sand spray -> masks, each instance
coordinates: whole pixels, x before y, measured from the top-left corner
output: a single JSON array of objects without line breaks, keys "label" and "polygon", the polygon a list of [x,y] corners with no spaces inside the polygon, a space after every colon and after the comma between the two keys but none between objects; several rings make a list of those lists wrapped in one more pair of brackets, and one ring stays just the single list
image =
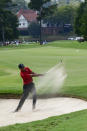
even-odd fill
[{"label": "sand spray", "polygon": [[38,85],[38,92],[41,94],[46,93],[50,94],[49,93],[53,94],[51,93],[55,94],[53,93],[58,93],[58,92],[63,85],[65,80],[67,76],[67,74],[64,67],[62,63],[60,61],[60,63],[53,67],[47,72],[46,72],[44,76],[39,78],[38,83],[37,87]]}]

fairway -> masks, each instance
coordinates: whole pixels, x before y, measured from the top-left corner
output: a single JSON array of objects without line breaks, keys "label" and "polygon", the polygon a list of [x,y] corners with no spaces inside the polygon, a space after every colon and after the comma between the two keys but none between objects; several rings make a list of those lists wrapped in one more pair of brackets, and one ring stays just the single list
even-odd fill
[{"label": "fairway", "polygon": [[[30,45],[19,46],[18,48],[16,47],[6,47],[0,48],[0,93],[21,94],[22,92],[22,81],[19,75],[18,65],[19,63],[23,63],[27,66],[28,66],[35,72],[40,73],[44,73],[50,69],[52,67],[59,63],[61,59],[62,58],[64,66],[68,75],[63,87],[60,91],[54,93],[56,93],[64,95],[75,96],[87,99],[87,68],[87,52],[86,41],[82,46],[81,43],[80,43],[73,41],[59,41],[57,42],[49,43],[49,44],[41,46],[37,44],[34,47],[34,44]],[[38,78],[37,78],[34,79],[36,84],[37,86]],[[38,94],[39,96],[39,92],[38,90]],[[49,95],[49,90],[48,93]]]}]

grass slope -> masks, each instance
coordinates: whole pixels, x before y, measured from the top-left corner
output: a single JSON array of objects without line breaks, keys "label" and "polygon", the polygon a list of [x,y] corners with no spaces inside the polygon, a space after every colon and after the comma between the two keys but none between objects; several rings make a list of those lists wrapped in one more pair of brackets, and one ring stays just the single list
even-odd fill
[{"label": "grass slope", "polygon": [[[59,62],[62,57],[63,61],[68,76],[64,84],[64,86],[59,93],[58,91],[57,93],[73,96],[75,96],[87,99],[87,56],[87,42],[81,43],[79,43],[75,41],[55,41],[57,42],[53,42],[46,45],[41,46],[37,44],[23,45],[21,45],[17,47],[16,46],[0,47],[0,93],[21,94],[22,92],[22,81],[19,75],[19,71],[17,67],[17,66],[19,63],[23,63],[28,66],[34,71],[40,73],[46,72],[49,69],[55,65]],[[37,83],[38,79],[36,77],[35,79],[35,83]],[[49,95],[49,90],[48,93]],[[44,94],[46,93],[45,91]]]},{"label": "grass slope", "polygon": [[29,123],[23,124],[17,124],[5,127],[1,127],[0,130],[1,131],[87,131],[87,110],[83,110],[85,111],[81,111],[73,113],[60,116],[53,117],[43,120]]}]

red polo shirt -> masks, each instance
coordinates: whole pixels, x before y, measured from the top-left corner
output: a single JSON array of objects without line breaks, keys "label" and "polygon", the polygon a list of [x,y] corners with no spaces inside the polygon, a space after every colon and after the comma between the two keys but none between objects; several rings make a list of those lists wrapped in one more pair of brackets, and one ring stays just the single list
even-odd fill
[{"label": "red polo shirt", "polygon": [[20,74],[23,80],[23,84],[25,85],[31,83],[33,80],[30,74],[32,74],[32,70],[31,70],[27,67],[25,67],[25,71],[21,71]]}]

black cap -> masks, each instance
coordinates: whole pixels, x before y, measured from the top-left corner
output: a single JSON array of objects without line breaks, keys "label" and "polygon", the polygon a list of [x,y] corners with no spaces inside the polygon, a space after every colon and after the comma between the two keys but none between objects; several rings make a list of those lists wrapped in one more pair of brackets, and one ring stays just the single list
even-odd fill
[{"label": "black cap", "polygon": [[24,64],[19,64],[18,67],[20,69],[24,68],[25,67]]}]

